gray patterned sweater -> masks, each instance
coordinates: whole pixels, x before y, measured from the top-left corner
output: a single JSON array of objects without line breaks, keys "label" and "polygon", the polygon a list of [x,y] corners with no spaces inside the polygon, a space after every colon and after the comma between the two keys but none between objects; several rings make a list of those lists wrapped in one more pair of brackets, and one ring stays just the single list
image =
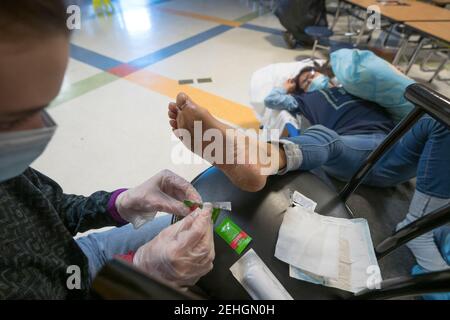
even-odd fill
[{"label": "gray patterned sweater", "polygon": [[[99,227],[118,225],[108,212],[107,207],[111,194],[103,191],[97,192],[88,197],[64,194],[60,186],[55,181],[30,168],[21,175],[0,184],[0,299],[76,299],[89,297],[89,285],[88,262],[86,257],[76,243],[73,238],[76,233]],[[74,265],[79,266],[81,273],[81,289],[69,289],[67,285],[68,278],[72,273],[67,268]]]}]

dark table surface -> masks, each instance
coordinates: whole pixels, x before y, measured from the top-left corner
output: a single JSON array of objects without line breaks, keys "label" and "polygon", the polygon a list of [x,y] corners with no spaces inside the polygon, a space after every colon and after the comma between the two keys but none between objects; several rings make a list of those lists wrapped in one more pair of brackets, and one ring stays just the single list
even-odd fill
[{"label": "dark table surface", "polygon": [[[352,214],[347,206],[337,199],[336,184],[340,189],[344,184],[337,182],[332,182],[324,175],[307,172],[292,172],[282,176],[270,176],[265,189],[255,193],[244,192],[233,185],[223,173],[214,168],[210,168],[194,179],[193,183],[205,202],[230,201],[232,205],[231,219],[254,239],[240,256],[233,250],[215,233],[215,243],[216,257],[213,270],[199,281],[198,285],[208,297],[215,299],[250,299],[248,294],[228,270],[248,249],[253,248],[294,299],[339,299],[350,297],[351,293],[298,280],[290,277],[288,265],[274,257],[276,242],[285,211],[290,204],[289,193],[296,190],[318,203],[316,212],[325,215],[344,218],[352,218]],[[377,244],[392,232],[396,225],[406,213],[412,187],[405,187],[380,189],[361,186],[348,202],[356,217],[362,217],[368,220],[373,242]],[[407,275],[414,261],[406,248],[401,248],[379,262],[384,279],[402,275]]]}]

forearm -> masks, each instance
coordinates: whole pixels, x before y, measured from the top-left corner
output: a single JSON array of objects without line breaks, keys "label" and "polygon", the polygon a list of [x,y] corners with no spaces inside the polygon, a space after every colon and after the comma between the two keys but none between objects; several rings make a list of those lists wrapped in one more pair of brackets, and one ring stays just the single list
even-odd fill
[{"label": "forearm", "polygon": [[25,172],[26,176],[41,193],[58,214],[64,224],[70,233],[74,235],[79,232],[85,231],[94,228],[116,225],[121,225],[126,222],[120,218],[115,207],[115,200],[120,192],[124,191],[124,189],[111,193],[103,191],[97,192],[88,197],[77,195],[65,194],[59,184],[50,178],[36,170],[31,168]]},{"label": "forearm", "polygon": [[67,228],[74,234],[92,229],[108,226],[119,226],[128,223],[122,219],[115,208],[115,200],[123,189],[121,189],[111,193],[103,191],[96,192],[88,197],[63,194],[61,198],[59,209],[60,214]]}]

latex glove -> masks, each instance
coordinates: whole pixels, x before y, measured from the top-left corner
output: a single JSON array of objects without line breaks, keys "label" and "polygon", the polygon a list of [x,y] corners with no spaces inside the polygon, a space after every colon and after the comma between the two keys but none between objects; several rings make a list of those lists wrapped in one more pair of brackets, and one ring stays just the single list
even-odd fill
[{"label": "latex glove", "polygon": [[168,170],[163,170],[142,184],[134,188],[128,190],[120,194],[116,200],[116,207],[118,212],[123,219],[133,224],[135,228],[138,228],[147,222],[153,219],[157,212],[165,212],[181,216],[185,216],[190,213],[190,209],[185,206],[183,200],[190,200],[196,202],[202,202],[200,195],[190,183],[181,177]]},{"label": "latex glove", "polygon": [[170,226],[162,231],[152,240],[138,249],[133,259],[133,264],[146,273],[156,278],[161,278],[179,287],[192,286],[204,275],[212,269],[215,255],[214,247],[213,226],[211,215],[212,209],[211,204],[205,204],[202,209],[198,208],[194,212],[175,224]]}]

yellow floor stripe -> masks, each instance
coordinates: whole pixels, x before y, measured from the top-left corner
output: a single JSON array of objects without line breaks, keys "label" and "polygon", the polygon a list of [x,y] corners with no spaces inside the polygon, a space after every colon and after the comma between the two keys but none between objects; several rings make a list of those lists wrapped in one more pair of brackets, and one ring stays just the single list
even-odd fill
[{"label": "yellow floor stripe", "polygon": [[233,27],[238,27],[243,23],[241,22],[233,21],[220,18],[217,17],[204,15],[192,12],[183,11],[175,9],[167,8],[157,8],[157,10],[176,15],[189,17],[201,20],[204,20],[218,23],[219,24],[225,25]]},{"label": "yellow floor stripe", "polygon": [[177,81],[165,77],[147,70],[141,70],[125,77],[127,79],[142,86],[151,90],[167,96],[175,100],[176,97],[179,92],[183,92],[190,96],[191,99],[201,106],[205,107],[214,115],[224,120],[244,128],[249,128],[258,129],[260,124],[255,116],[254,111],[250,108],[194,87],[187,85],[179,85]]}]

